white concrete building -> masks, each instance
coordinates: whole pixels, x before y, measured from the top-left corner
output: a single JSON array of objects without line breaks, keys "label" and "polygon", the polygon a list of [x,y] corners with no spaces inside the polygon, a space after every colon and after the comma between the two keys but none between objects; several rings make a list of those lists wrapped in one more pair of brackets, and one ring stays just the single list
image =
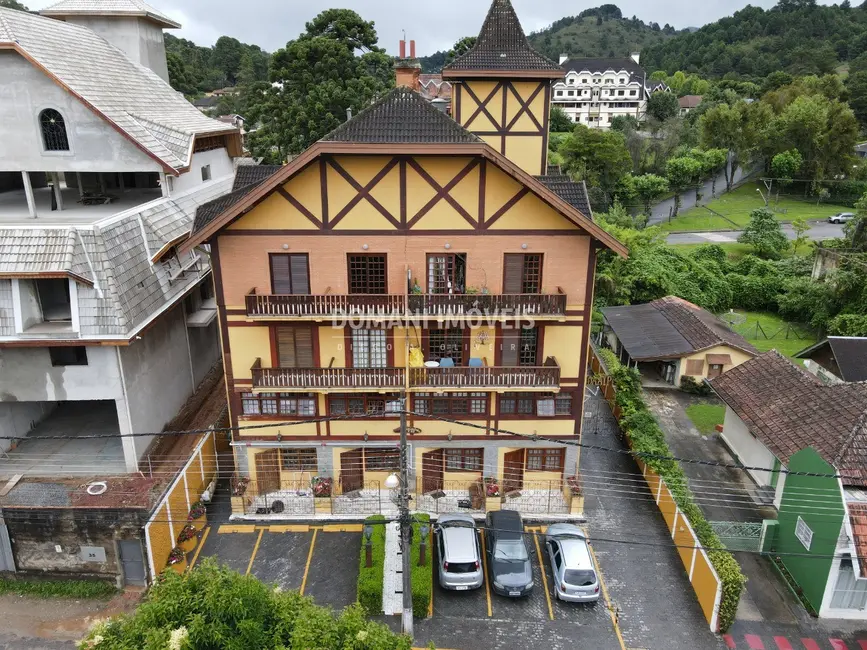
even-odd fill
[{"label": "white concrete building", "polygon": [[142,433],[162,431],[220,355],[208,256],[203,251],[180,257],[174,247],[188,233],[197,207],[233,189],[234,159],[242,151],[237,127],[206,118],[168,85],[162,27],[178,26],[139,0],[66,0],[44,11],[47,18],[0,7],[0,436],[24,436],[17,444],[0,438],[0,476],[19,474],[111,474],[139,471],[151,441],[151,437],[51,440],[44,436],[98,433]]},{"label": "white concrete building", "polygon": [[614,116],[623,115],[632,116],[642,123],[646,113],[647,101],[652,92],[669,91],[666,85],[648,79],[646,72],[639,65],[639,54],[633,53],[630,58],[614,59],[571,59],[564,55],[560,59],[560,63],[567,71],[565,79],[553,84],[553,105],[562,108],[572,121],[590,127],[608,129]]}]

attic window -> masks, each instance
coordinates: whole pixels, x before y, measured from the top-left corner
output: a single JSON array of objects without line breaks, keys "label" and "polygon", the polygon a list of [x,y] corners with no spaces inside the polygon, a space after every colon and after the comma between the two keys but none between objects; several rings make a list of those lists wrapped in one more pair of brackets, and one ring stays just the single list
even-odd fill
[{"label": "attic window", "polygon": [[39,118],[44,147],[46,151],[69,151],[69,142],[64,120],[61,114],[56,109],[45,109],[40,114]]}]

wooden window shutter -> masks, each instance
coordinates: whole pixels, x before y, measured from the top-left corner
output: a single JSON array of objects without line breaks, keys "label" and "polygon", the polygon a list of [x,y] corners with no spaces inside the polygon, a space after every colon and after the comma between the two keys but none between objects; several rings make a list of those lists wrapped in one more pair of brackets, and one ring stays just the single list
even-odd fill
[{"label": "wooden window shutter", "polygon": [[704,366],[704,361],[701,359],[687,359],[686,370],[685,374],[692,376],[699,376],[703,374]]},{"label": "wooden window shutter", "polygon": [[523,278],[524,258],[524,254],[504,254],[504,279],[503,294],[518,294],[522,293]]},{"label": "wooden window shutter", "polygon": [[276,295],[287,295],[292,293],[292,285],[290,269],[290,256],[283,254],[274,254],[270,255],[272,283],[272,293]]},{"label": "wooden window shutter", "polygon": [[295,328],[291,327],[277,327],[277,342],[279,363],[279,367],[284,368],[294,368],[298,367],[295,340]]},{"label": "wooden window shutter", "polygon": [[512,329],[508,330],[503,330],[501,341],[502,348],[501,357],[501,364],[505,367],[516,367],[519,365],[521,346],[521,330],[517,329]]},{"label": "wooden window shutter", "polygon": [[305,295],[310,293],[310,286],[308,270],[308,257],[305,253],[304,255],[290,255],[290,270],[292,282],[292,293],[298,295]]},{"label": "wooden window shutter", "polygon": [[313,356],[313,335],[312,328],[308,327],[295,328],[295,348],[297,367],[306,368],[316,367]]}]

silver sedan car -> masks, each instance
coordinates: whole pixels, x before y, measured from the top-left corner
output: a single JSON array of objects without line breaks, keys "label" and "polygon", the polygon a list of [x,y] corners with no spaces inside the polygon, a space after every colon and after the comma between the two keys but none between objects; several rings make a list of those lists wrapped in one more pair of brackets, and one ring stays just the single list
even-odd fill
[{"label": "silver sedan car", "polygon": [[572,524],[563,523],[549,526],[546,533],[546,544],[553,576],[555,597],[559,600],[573,602],[595,602],[599,600],[600,586],[597,569],[587,542],[586,535],[582,529]]},{"label": "silver sedan car", "polygon": [[439,556],[438,571],[440,585],[445,589],[462,591],[482,587],[484,578],[479,538],[473,517],[465,514],[440,515],[435,526]]}]

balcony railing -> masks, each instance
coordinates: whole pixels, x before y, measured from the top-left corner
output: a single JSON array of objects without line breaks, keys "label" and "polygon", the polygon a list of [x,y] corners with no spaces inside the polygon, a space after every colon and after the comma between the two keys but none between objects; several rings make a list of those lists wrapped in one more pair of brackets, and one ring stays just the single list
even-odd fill
[{"label": "balcony railing", "polygon": [[492,367],[487,366],[470,367],[410,368],[410,387],[415,388],[448,389],[512,389],[516,390],[527,389],[556,389],[560,383],[560,368],[553,357],[549,357],[544,366]]},{"label": "balcony railing", "polygon": [[567,296],[563,294],[395,294],[271,295],[252,292],[246,298],[246,311],[249,318],[330,318],[344,316],[375,318],[460,317],[484,316],[508,318],[518,316],[551,317],[558,318],[565,317]]},{"label": "balcony railing", "polygon": [[306,390],[329,389],[399,389],[405,387],[405,369],[399,368],[260,368],[261,363],[258,359],[252,370],[253,388],[258,389],[291,389]]}]

